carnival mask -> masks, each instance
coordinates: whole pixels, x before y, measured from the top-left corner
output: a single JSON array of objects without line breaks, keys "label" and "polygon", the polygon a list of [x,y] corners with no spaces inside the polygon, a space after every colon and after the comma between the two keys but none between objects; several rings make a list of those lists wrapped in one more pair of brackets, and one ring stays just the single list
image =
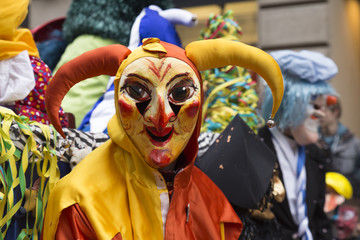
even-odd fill
[{"label": "carnival mask", "polygon": [[347,239],[351,236],[354,231],[355,228],[358,220],[357,212],[355,208],[350,206],[342,206],[340,207],[339,208],[338,217],[335,222],[336,226],[337,234],[337,239]]},{"label": "carnival mask", "polygon": [[322,95],[318,96],[316,96],[309,104],[306,111],[306,117],[303,123],[296,127],[291,129],[291,131],[292,135],[297,143],[301,145],[306,145],[314,143],[318,141],[319,137],[318,131],[319,123],[320,119],[325,115],[323,106],[322,108],[320,104],[323,101],[325,101],[325,97]]},{"label": "carnival mask", "polygon": [[169,57],[165,58],[143,57],[129,64],[124,70],[120,79],[119,86],[120,90],[118,100],[120,118],[124,129],[147,163],[154,168],[164,168],[176,160],[185,147],[191,136],[196,125],[201,104],[200,83],[198,78],[193,69],[184,62],[178,59]]}]

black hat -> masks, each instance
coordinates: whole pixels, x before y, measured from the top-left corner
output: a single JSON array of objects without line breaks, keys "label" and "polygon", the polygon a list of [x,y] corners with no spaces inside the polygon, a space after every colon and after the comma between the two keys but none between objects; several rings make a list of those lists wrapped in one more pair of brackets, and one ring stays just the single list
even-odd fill
[{"label": "black hat", "polygon": [[204,173],[208,175],[215,184],[220,188],[231,203],[238,207],[248,209],[257,209],[261,200],[269,190],[271,185],[271,180],[276,161],[276,156],[265,144],[258,135],[257,136],[237,114],[205,154],[197,158],[196,164]]}]

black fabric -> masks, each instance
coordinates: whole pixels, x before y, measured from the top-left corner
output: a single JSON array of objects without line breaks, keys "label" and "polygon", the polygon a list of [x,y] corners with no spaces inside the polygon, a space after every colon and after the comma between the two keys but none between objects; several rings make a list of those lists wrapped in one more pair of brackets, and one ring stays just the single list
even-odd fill
[{"label": "black fabric", "polygon": [[269,190],[270,186],[270,181],[273,175],[273,170],[275,166],[276,157],[273,153],[247,125],[237,114],[226,128],[220,135],[215,142],[203,155],[198,157],[195,164],[221,189],[232,205],[246,209],[255,209],[259,208],[259,204]]},{"label": "black fabric", "polygon": [[[325,161],[327,153],[318,148],[316,145],[312,144],[305,147],[306,155],[306,178],[307,176],[306,194],[307,212],[309,220],[309,226],[315,240],[325,240],[332,239],[330,227],[330,222],[323,210],[325,199]],[[293,220],[289,208],[287,197],[284,200],[281,204],[272,199],[273,206],[271,209],[276,216],[276,220],[281,226],[281,239],[293,239],[293,235],[297,232],[298,227]],[[263,138],[264,143],[274,152],[276,153],[274,146],[271,139],[271,134],[268,128],[266,127],[260,129],[258,135]],[[281,169],[279,169],[279,178],[284,182]]]}]

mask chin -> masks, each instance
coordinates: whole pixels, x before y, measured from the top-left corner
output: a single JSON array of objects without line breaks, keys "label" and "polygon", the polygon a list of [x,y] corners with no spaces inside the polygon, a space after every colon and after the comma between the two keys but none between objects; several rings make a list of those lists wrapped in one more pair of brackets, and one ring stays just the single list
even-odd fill
[{"label": "mask chin", "polygon": [[307,145],[312,144],[318,141],[319,137],[318,131],[319,123],[319,117],[323,116],[323,111],[316,110],[311,106],[312,107],[309,106],[307,110],[307,116],[303,123],[300,125],[296,127],[291,129],[291,133],[297,144],[302,145]]},{"label": "mask chin", "polygon": [[299,126],[291,129],[291,133],[297,144],[302,145],[308,145],[317,142],[319,138],[318,132],[308,128],[304,123]]},{"label": "mask chin", "polygon": [[160,168],[165,168],[169,165],[175,160],[173,159],[172,158],[171,153],[167,150],[154,149],[150,152],[149,157],[149,158],[147,161],[148,164],[152,167],[157,169]]}]

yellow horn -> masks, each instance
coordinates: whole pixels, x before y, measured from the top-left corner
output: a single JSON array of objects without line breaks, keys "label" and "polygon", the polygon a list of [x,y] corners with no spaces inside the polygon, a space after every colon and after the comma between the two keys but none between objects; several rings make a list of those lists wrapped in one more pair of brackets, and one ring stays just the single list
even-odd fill
[{"label": "yellow horn", "polygon": [[209,40],[202,40],[193,42],[186,46],[185,50],[187,56],[196,66],[199,71],[222,67],[229,65],[235,65],[250,69],[254,71],[262,77],[267,83],[272,91],[273,99],[273,104],[271,116],[268,122],[268,126],[270,127],[274,126],[273,118],[280,105],[283,95],[284,89],[282,76],[280,68],[275,60],[267,53],[255,47],[250,46],[243,43],[224,39],[211,39]]}]

